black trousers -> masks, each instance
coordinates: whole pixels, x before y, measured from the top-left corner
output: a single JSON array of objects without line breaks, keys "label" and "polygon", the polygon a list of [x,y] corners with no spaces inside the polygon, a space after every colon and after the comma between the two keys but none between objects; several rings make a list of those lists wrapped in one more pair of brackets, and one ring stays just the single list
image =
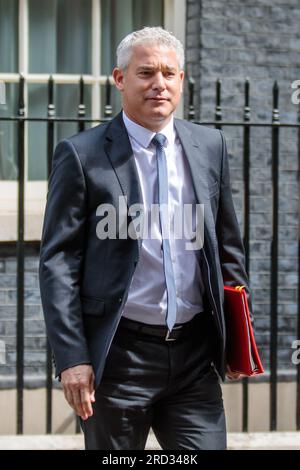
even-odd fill
[{"label": "black trousers", "polygon": [[207,332],[205,318],[206,314],[202,312],[193,319],[194,327],[190,336],[171,342],[166,342],[161,339],[132,331],[119,327],[114,338],[107,358],[102,381],[95,394],[96,401],[93,407],[93,416],[81,423],[84,434],[86,449],[111,450],[131,450],[144,449],[149,431],[151,426],[162,449],[167,450],[187,449],[191,450],[206,449],[226,449],[226,427],[221,388],[218,377],[212,364],[212,342]]}]

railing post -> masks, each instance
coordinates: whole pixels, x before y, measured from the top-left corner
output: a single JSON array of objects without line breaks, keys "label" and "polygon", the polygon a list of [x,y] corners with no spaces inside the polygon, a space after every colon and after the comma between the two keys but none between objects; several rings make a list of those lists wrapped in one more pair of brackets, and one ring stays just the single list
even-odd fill
[{"label": "railing post", "polygon": [[[78,116],[79,119],[78,124],[78,131],[80,132],[84,131],[85,127],[85,123],[83,120],[86,114],[86,107],[84,101],[84,81],[82,76],[80,77],[79,86],[79,95]],[[80,424],[79,417],[75,415],[76,424],[75,425],[75,432],[78,433],[80,432]]]},{"label": "railing post", "polygon": [[[51,172],[53,150],[54,146],[54,122],[53,118],[55,117],[54,90],[54,84],[53,77],[50,75],[48,83],[48,109],[47,114],[48,118],[47,125],[47,158],[48,180]],[[46,433],[49,434],[52,432],[52,387],[53,383],[52,376],[52,351],[48,340],[47,338],[46,345]]]},{"label": "railing post", "polygon": [[17,332],[16,330],[17,338],[16,364],[17,372],[17,434],[23,434],[24,402],[23,404],[24,388],[24,200],[25,178],[25,116],[24,89],[25,82],[24,77],[20,74],[19,85],[19,95],[18,114],[19,118],[18,125],[18,228],[17,251]]},{"label": "railing post", "polygon": [[105,104],[104,115],[105,119],[111,119],[112,115],[111,96],[111,87],[109,77],[107,77],[105,87]]},{"label": "railing post", "polygon": [[[297,339],[300,340],[300,205],[299,203],[298,224],[298,308],[297,329]],[[300,428],[300,362],[298,362],[297,367],[297,379],[296,412],[296,427],[299,432]],[[298,127],[298,201],[300,201],[300,142],[300,127]],[[300,104],[299,102],[298,111],[298,122],[300,125]],[[300,90],[300,85],[299,88]]]},{"label": "railing post", "polygon": [[48,119],[47,124],[47,173],[48,179],[51,172],[52,160],[53,151],[54,133],[54,123],[53,119],[56,113],[55,109],[54,98],[54,83],[52,75],[50,75],[48,83],[48,100],[47,115]]},{"label": "railing post", "polygon": [[279,92],[277,81],[276,80],[273,87],[272,136],[272,177],[273,189],[272,212],[272,231],[271,254],[271,297],[270,301],[271,313],[271,322],[270,327],[271,331],[270,352],[270,430],[275,431],[277,427],[277,355],[278,347],[277,343],[278,337],[278,314],[277,310],[278,298],[278,216],[279,194],[279,123],[280,125],[278,108]]},{"label": "railing post", "polygon": [[188,119],[189,121],[193,121],[195,118],[194,99],[194,88],[195,82],[193,78],[191,77],[189,78],[188,87],[188,98],[189,96],[188,104],[189,102],[188,109]]},{"label": "railing post", "polygon": [[[249,244],[250,222],[250,127],[249,123],[251,115],[250,112],[250,83],[248,77],[245,82],[244,91],[244,96],[245,100],[244,105],[243,148],[243,168],[244,190],[244,237],[243,241],[245,249],[245,266],[249,277],[249,259],[250,249]],[[243,432],[248,432],[248,377],[242,379],[243,396],[242,428]]]},{"label": "railing post", "polygon": [[79,82],[79,96],[78,115],[79,120],[78,123],[78,131],[80,132],[84,130],[85,128],[85,122],[82,120],[81,119],[85,117],[86,113],[86,107],[84,103],[84,81],[82,75]]},{"label": "railing post", "polygon": [[[217,79],[216,84],[216,96],[215,115],[215,121],[220,122],[218,121],[222,121],[222,117],[221,98],[221,80],[219,79]],[[221,125],[217,124],[216,124],[215,128],[217,129],[221,129],[222,128]]]},{"label": "railing post", "polygon": [[245,95],[244,116],[244,141],[243,158],[244,162],[243,171],[245,190],[244,207],[244,243],[246,258],[246,269],[249,274],[249,255],[250,251],[249,247],[250,217],[250,205],[249,201],[250,191],[250,127],[249,122],[251,117],[250,102],[250,84],[249,79],[246,79],[245,84],[244,91]]}]

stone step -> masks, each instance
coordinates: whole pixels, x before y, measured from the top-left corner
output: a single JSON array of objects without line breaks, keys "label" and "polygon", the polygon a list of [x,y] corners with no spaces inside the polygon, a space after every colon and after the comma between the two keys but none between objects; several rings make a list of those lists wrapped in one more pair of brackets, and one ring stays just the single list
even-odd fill
[{"label": "stone step", "polygon": [[[257,432],[255,433],[228,433],[228,449],[235,450],[300,450],[300,432],[276,432],[262,433]],[[77,435],[6,435],[0,436],[0,450],[80,450],[84,448],[83,437],[81,433]],[[146,448],[148,450],[159,450],[160,448],[152,431],[148,438]]]}]

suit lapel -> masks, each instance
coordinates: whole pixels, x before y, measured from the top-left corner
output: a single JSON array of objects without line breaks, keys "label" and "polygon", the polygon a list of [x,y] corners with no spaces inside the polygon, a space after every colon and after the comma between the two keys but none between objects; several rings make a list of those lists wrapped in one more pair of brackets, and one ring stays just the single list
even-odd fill
[{"label": "suit lapel", "polygon": [[198,142],[194,138],[191,129],[187,128],[182,121],[175,119],[175,126],[177,133],[182,145],[184,152],[189,164],[190,168],[196,196],[198,203],[204,203],[208,198],[208,191],[206,173],[207,175],[207,166],[206,161],[207,157]]},{"label": "suit lapel", "polygon": [[127,203],[128,207],[137,203],[143,203],[142,196],[137,169],[136,166],[133,153],[125,126],[121,114],[119,114],[112,120],[107,133],[107,143],[105,147],[105,150],[111,162],[111,164],[115,172],[123,193],[127,198]]},{"label": "suit lapel", "polygon": [[[137,169],[134,158],[128,135],[120,112],[111,122],[108,128],[106,137],[107,141],[105,145],[105,151],[110,161],[119,183],[123,194],[127,199],[127,208],[128,208],[135,204],[143,204],[142,194]],[[139,239],[139,248],[143,240]]]},{"label": "suit lapel", "polygon": [[204,204],[205,239],[208,244],[211,240],[215,245],[217,242],[214,233],[214,220],[209,199],[209,191],[207,183],[208,161],[209,156],[207,154],[205,146],[198,142],[194,137],[191,129],[185,125],[183,121],[176,119],[174,121],[176,130],[181,143],[190,168],[195,193],[198,204]]},{"label": "suit lapel", "polygon": [[[209,154],[199,138],[199,143],[195,140],[190,130],[182,121],[175,119],[175,127],[190,167],[195,193],[199,204],[204,203],[204,244],[203,248],[207,258],[210,268],[204,267],[208,277],[207,281],[211,287],[214,298],[218,306],[218,312],[222,311],[219,289],[224,289],[219,284],[221,278],[217,275],[216,258],[217,243],[215,228],[215,223],[211,207],[207,182],[207,176],[209,160]],[[222,316],[220,321],[222,322]]]}]

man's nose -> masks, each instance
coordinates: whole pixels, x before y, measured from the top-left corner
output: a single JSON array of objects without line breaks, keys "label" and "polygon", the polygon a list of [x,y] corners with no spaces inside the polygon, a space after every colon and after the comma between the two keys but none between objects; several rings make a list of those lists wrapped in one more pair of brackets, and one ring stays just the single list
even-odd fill
[{"label": "man's nose", "polygon": [[154,77],[152,88],[155,90],[163,91],[166,88],[164,76],[163,76],[162,72],[157,72]]}]

